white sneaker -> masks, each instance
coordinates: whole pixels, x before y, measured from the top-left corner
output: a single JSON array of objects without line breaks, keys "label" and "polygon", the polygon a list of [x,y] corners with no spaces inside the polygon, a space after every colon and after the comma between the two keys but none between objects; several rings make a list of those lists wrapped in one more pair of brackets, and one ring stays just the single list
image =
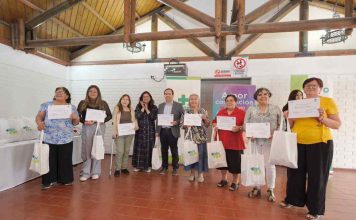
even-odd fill
[{"label": "white sneaker", "polygon": [[95,174],[94,175],[93,174],[91,178],[94,180],[95,180],[99,179],[99,175]]},{"label": "white sneaker", "polygon": [[195,175],[193,175],[191,174],[188,179],[191,183],[192,182],[195,180]]},{"label": "white sneaker", "polygon": [[200,183],[204,182],[204,178],[202,173],[199,173],[198,178],[198,182]]},{"label": "white sneaker", "polygon": [[134,168],[133,171],[135,172],[139,172],[140,170],[141,169]]},{"label": "white sneaker", "polygon": [[88,177],[81,176],[80,179],[80,181],[84,182],[84,181],[88,180]]},{"label": "white sneaker", "polygon": [[149,173],[151,172],[151,168],[149,168],[144,172]]}]

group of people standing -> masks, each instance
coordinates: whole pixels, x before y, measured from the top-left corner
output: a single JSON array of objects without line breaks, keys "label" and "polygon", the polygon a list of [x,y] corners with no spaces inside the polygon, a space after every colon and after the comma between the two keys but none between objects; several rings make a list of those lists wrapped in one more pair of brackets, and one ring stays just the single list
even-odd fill
[{"label": "group of people standing", "polygon": [[[70,105],[71,96],[68,90],[63,87],[56,88],[54,100],[42,104],[36,117],[36,121],[39,130],[44,130],[45,135],[44,140],[50,147],[50,154],[49,158],[50,172],[42,176],[42,188],[47,189],[59,183],[71,186],[73,179],[72,159],[73,139],[72,128],[80,122],[83,124],[82,135],[82,154],[83,164],[80,176],[80,181],[99,178],[101,173],[100,160],[92,159],[90,155],[94,136],[97,129],[97,122],[85,120],[87,108],[106,111],[106,119],[99,126],[101,132],[105,133],[105,123],[113,119],[112,137],[116,145],[115,177],[130,173],[128,168],[130,145],[134,141],[132,161],[133,171],[151,172],[152,162],[152,150],[158,137],[161,144],[162,166],[159,172],[162,176],[168,173],[168,149],[172,155],[173,176],[178,175],[179,159],[177,142],[180,136],[180,128],[184,129],[186,137],[197,144],[199,153],[199,159],[197,163],[185,166],[185,170],[190,172],[189,181],[205,182],[203,173],[208,172],[208,159],[207,150],[208,134],[207,130],[212,124],[215,138],[219,137],[223,144],[226,153],[227,167],[219,168],[222,177],[217,186],[222,188],[228,185],[227,171],[232,174],[232,180],[228,190],[235,191],[240,187],[241,157],[247,145],[252,150],[264,156],[267,185],[267,200],[273,203],[276,199],[274,193],[276,174],[276,166],[268,163],[273,132],[279,129],[283,117],[288,121],[293,132],[297,133],[298,151],[298,169],[288,168],[286,197],[280,205],[284,208],[306,205],[309,211],[307,215],[307,219],[317,219],[325,212],[325,199],[326,187],[333,154],[333,143],[330,129],[338,129],[341,125],[336,104],[331,98],[323,97],[319,95],[324,83],[318,78],[309,78],[303,84],[303,90],[306,98],[320,98],[319,118],[302,118],[292,119],[288,118],[288,104],[283,107],[283,114],[278,106],[270,104],[271,92],[266,88],[258,88],[253,96],[257,104],[248,108],[246,112],[237,107],[237,96],[230,94],[225,97],[225,107],[218,112],[214,120],[210,121],[206,110],[201,107],[198,94],[190,94],[188,106],[185,110],[180,103],[173,101],[174,91],[170,88],[165,89],[164,94],[165,101],[157,107],[150,93],[146,91],[141,94],[138,104],[133,109],[130,96],[126,94],[122,95],[111,114],[108,104],[101,97],[100,89],[94,85],[90,86],[87,90],[85,99],[80,102],[77,109],[72,105],[72,113],[69,119],[48,120],[48,106],[53,105]],[[266,123],[270,123],[271,138],[245,138],[246,123]],[[236,124],[231,131],[218,129],[217,124],[217,116],[227,116],[236,118]],[[187,126],[183,123],[185,114],[201,114],[202,126]],[[135,135],[120,136],[117,126],[124,123],[135,123]],[[158,114],[173,114],[173,121],[170,126],[157,125]],[[250,198],[261,197],[261,190],[260,186],[256,186],[247,194]],[[290,94],[289,100],[303,99],[303,93],[297,89]]]}]

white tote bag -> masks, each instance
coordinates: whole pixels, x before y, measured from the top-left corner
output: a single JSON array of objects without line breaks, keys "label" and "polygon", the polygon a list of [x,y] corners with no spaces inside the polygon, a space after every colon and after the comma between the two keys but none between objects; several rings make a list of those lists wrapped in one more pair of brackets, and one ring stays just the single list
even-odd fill
[{"label": "white tote bag", "polygon": [[283,166],[291,168],[298,168],[298,159],[297,138],[297,134],[291,132],[290,127],[288,120],[287,121],[287,131],[283,131],[281,125],[279,130],[274,132],[271,147],[269,162],[271,164]]},{"label": "white tote bag", "polygon": [[34,145],[34,149],[29,169],[41,175],[45,174],[49,172],[49,145],[47,144],[43,144],[44,133],[43,129],[40,134],[40,139],[39,143],[35,143]]},{"label": "white tote bag", "polygon": [[97,125],[93,140],[92,150],[91,153],[92,159],[100,160],[104,159],[104,155],[105,151],[104,146],[104,142],[99,123],[97,123]]},{"label": "white tote bag", "polygon": [[208,144],[207,150],[208,158],[208,167],[211,168],[216,168],[227,167],[226,156],[225,150],[222,142],[220,140],[219,142],[219,137],[217,133],[217,141],[214,141],[214,132],[212,132],[211,142],[209,143]]},{"label": "white tote bag", "polygon": [[251,149],[251,153],[249,154],[245,154],[241,155],[241,184],[245,186],[260,186],[265,185],[265,170],[264,159],[264,155],[260,154],[258,154],[257,149]]},{"label": "white tote bag", "polygon": [[158,170],[162,166],[162,162],[161,149],[159,143],[159,138],[156,138],[156,141],[155,146],[152,151],[152,169],[154,170]]},{"label": "white tote bag", "polygon": [[[184,140],[183,145],[183,151],[182,149],[183,157],[183,162],[184,166],[187,166],[198,162],[199,160],[199,155],[198,148],[197,144],[193,141],[190,141],[192,140],[192,132],[190,128],[189,128]],[[189,135],[190,135],[190,139],[189,141],[188,136]]]}]

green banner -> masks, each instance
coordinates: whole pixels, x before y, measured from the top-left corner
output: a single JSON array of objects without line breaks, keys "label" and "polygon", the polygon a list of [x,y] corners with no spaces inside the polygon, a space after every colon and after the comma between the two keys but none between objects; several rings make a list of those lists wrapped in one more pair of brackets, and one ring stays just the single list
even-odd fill
[{"label": "green banner", "polygon": [[290,87],[290,91],[297,89],[302,90],[303,90],[302,86],[304,81],[308,78],[308,75],[291,75]]}]

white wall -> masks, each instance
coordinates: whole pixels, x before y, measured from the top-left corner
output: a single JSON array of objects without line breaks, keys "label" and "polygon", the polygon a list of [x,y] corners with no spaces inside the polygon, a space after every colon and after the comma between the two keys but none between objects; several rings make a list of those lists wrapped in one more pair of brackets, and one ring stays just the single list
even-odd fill
[{"label": "white wall", "polygon": [[[252,77],[252,83],[259,87],[263,86],[269,88],[273,94],[271,102],[281,107],[285,104],[289,94],[290,79],[290,75],[295,74],[321,75],[330,78],[334,81],[334,97],[338,105],[343,124],[339,131],[334,132],[335,147],[334,166],[341,168],[356,168],[356,139],[354,135],[356,131],[356,115],[353,110],[356,108],[356,99],[348,95],[356,92],[356,56],[318,57],[280,59],[250,60],[249,67],[249,76]],[[116,65],[90,66],[75,66],[70,68],[70,81],[69,81],[75,104],[84,98],[85,91],[90,84],[96,84],[101,88],[104,99],[108,101],[111,108],[114,106],[122,94],[126,93],[130,94],[133,99],[134,104],[136,104],[139,96],[143,91],[147,90],[151,92],[157,104],[163,101],[163,91],[165,87],[165,81],[158,83],[150,79],[150,75],[161,76],[163,72],[163,64],[157,63],[152,64],[138,64]],[[191,62],[187,63],[188,66],[189,76],[199,76],[207,78],[212,78],[214,69],[227,69],[231,66],[229,61],[213,61],[203,62]],[[106,138],[107,150],[109,148],[111,128],[109,124]]]},{"label": "white wall", "polygon": [[1,105],[0,110],[0,117],[10,117],[21,116],[34,117],[38,111],[40,104],[53,98],[55,88],[59,86],[67,86],[67,68],[63,66],[42,58],[30,54],[26,54],[20,51],[14,50],[10,47],[0,44],[0,101]]}]

